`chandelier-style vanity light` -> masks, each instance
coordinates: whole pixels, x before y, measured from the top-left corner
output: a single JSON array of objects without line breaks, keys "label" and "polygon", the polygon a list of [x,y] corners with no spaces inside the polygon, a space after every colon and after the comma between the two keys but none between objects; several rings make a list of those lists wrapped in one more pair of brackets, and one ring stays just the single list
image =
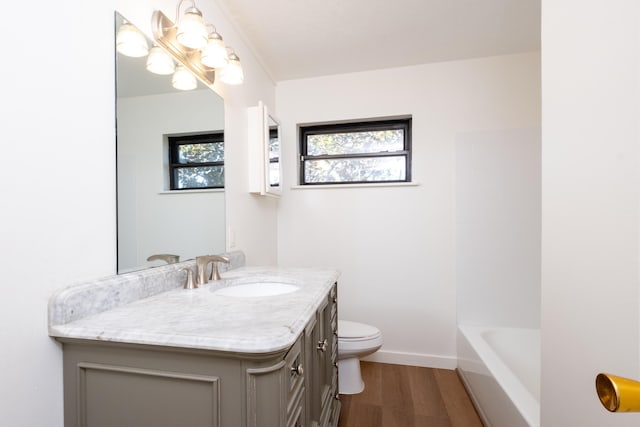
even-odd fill
[{"label": "chandelier-style vanity light", "polygon": [[133,25],[125,20],[119,27],[116,37],[116,47],[117,51],[126,56],[133,57],[142,57],[147,55],[149,51],[146,37]]},{"label": "chandelier-style vanity light", "polygon": [[[180,0],[176,9],[176,25],[159,10],[154,11],[152,18],[152,31],[157,44],[161,46],[180,64],[190,71],[199,79],[209,86],[213,85],[216,75],[216,71],[220,72],[221,82],[229,84],[240,84],[243,80],[243,71],[238,57],[232,52],[228,53],[222,38],[213,25],[205,23],[201,13],[196,7],[194,0]],[[191,6],[180,17],[180,8],[185,1],[190,2]],[[207,31],[208,27],[212,28],[211,32]],[[228,73],[229,77],[225,77]]]}]

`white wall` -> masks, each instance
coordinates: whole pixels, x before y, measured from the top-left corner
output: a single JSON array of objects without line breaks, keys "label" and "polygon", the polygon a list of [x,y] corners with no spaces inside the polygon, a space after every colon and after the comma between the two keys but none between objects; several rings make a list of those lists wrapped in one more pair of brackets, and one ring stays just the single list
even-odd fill
[{"label": "white wall", "polygon": [[541,138],[540,129],[518,129],[516,130],[472,132],[459,135],[456,141],[456,259],[458,323],[466,325],[499,326],[540,328],[540,252],[541,216]]},{"label": "white wall", "polygon": [[603,371],[636,379],[640,378],[638,343],[638,261],[639,184],[638,145],[640,57],[639,30],[640,2],[617,0],[609,1],[543,0],[542,9],[542,268],[542,383],[541,420],[544,427],[565,426],[598,427],[636,426],[640,424],[640,414],[609,414],[601,406],[593,389],[596,373]]},{"label": "white wall", "polygon": [[154,254],[168,253],[180,255],[182,261],[204,254],[224,252],[226,248],[224,190],[216,190],[205,192],[180,191],[169,194],[164,190],[169,190],[167,135],[209,132],[219,132],[224,130],[224,106],[222,100],[210,89],[196,91],[121,98],[117,101],[118,152],[118,269],[124,271],[151,264],[159,266],[162,262],[146,262],[147,257]]},{"label": "white wall", "polygon": [[[39,11],[30,15],[28,26],[21,20],[7,19],[0,32],[5,39],[20,40],[6,45],[4,51],[5,58],[0,85],[0,112],[2,119],[2,144],[4,163],[0,171],[0,249],[3,291],[0,306],[0,426],[62,426],[62,366],[60,346],[47,336],[47,300],[54,290],[78,279],[110,274],[115,271],[115,186],[113,52],[113,11],[108,2],[89,3],[80,1],[52,2],[42,0],[30,5]],[[9,3],[4,5],[6,16],[24,16],[24,5]],[[83,34],[96,34],[96,37],[77,37]]]},{"label": "white wall", "polygon": [[[455,366],[456,297],[455,254],[455,140],[459,133],[536,127],[540,126],[540,53],[496,57],[282,82],[277,85],[277,113],[283,123],[283,146],[285,193],[280,203],[278,238],[279,264],[297,266],[333,266],[343,271],[339,286],[341,318],[372,323],[381,329],[385,342],[383,349],[373,357],[380,361],[451,367]],[[340,188],[291,190],[289,186],[297,181],[297,143],[296,124],[401,115],[413,115],[413,178],[421,185],[413,187]]]},{"label": "white wall", "polygon": [[[0,254],[2,258],[4,295],[0,299],[0,425],[13,427],[62,426],[62,366],[60,346],[47,336],[47,301],[54,291],[71,283],[115,273],[116,259],[114,54],[114,9],[118,9],[135,23],[147,26],[154,8],[160,7],[171,17],[175,12],[176,2],[166,0],[89,2],[74,0],[59,2],[36,0],[28,5],[39,12],[30,15],[27,26],[24,20],[7,19],[0,31],[5,38],[21,41],[6,44],[4,51],[6,59],[0,81],[4,163],[0,171]],[[275,204],[255,200],[246,193],[246,108],[261,99],[273,106],[274,86],[214,2],[198,4],[240,56],[246,73],[246,83],[239,87],[218,89],[225,99],[225,127],[228,131],[227,215],[237,231],[237,247],[247,248],[249,263],[275,261]],[[3,8],[7,16],[24,16],[24,4],[9,2]],[[268,233],[259,234],[260,226],[267,227]],[[253,222],[254,215],[262,218],[260,223]]]}]

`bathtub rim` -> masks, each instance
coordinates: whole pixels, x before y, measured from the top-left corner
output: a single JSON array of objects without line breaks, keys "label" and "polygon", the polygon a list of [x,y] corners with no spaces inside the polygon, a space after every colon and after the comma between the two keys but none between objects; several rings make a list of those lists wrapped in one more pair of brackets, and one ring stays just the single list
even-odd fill
[{"label": "bathtub rim", "polygon": [[[491,346],[483,337],[483,333],[496,330],[528,330],[539,331],[539,329],[530,328],[497,327],[458,325],[458,332],[467,342],[484,367],[488,370],[491,376],[498,384],[504,393],[527,423],[533,427],[540,427],[540,402],[527,388],[516,375],[498,356]],[[469,386],[465,370],[460,365],[461,358],[459,354],[458,369],[471,395],[473,390]],[[475,396],[472,396],[478,410],[486,417]],[[488,356],[483,358],[480,353]]]}]

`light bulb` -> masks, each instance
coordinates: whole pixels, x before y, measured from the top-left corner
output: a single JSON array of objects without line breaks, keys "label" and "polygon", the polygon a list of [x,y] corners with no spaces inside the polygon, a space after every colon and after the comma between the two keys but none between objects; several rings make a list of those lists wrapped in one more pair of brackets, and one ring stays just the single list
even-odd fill
[{"label": "light bulb", "polygon": [[175,69],[175,65],[172,59],[160,46],[155,46],[151,48],[148,56],[146,64],[146,69],[154,74],[167,75],[174,73]]},{"label": "light bulb", "polygon": [[178,65],[176,68],[172,78],[172,84],[174,88],[181,90],[194,90],[197,86],[197,81],[195,76],[187,69],[183,65]]},{"label": "light bulb", "polygon": [[142,57],[148,54],[149,49],[146,37],[133,25],[125,21],[119,28],[116,38],[116,47],[117,51],[126,56],[133,57]]},{"label": "light bulb", "polygon": [[227,64],[228,60],[227,50],[222,38],[216,31],[208,35],[208,45],[202,50],[201,62],[206,66],[213,68],[219,68],[224,66]]},{"label": "light bulb", "polygon": [[238,56],[233,52],[229,54],[228,64],[223,68],[222,67],[220,78],[223,83],[231,85],[237,85],[242,84],[244,77],[243,70]]},{"label": "light bulb", "polygon": [[191,7],[185,11],[184,15],[180,19],[178,26],[176,37],[179,43],[186,47],[193,49],[203,49],[207,44],[208,36],[206,27],[201,13],[196,7]]}]

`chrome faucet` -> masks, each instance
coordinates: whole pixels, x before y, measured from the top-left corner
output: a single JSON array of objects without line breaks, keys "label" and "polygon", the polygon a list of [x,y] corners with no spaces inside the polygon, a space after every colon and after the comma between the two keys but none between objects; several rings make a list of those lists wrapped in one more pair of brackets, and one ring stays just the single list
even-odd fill
[{"label": "chrome faucet", "polygon": [[[210,280],[220,280],[221,278],[218,269],[218,263],[221,262],[228,263],[231,261],[227,257],[219,255],[208,255],[204,256],[200,256],[196,257],[196,268],[197,272],[196,283],[196,288],[203,284],[206,284]],[[207,278],[208,264],[213,264],[212,270]]]},{"label": "chrome faucet", "polygon": [[167,254],[155,254],[148,257],[147,260],[148,261],[160,260],[164,261],[168,264],[176,263],[179,262],[179,255]]}]

